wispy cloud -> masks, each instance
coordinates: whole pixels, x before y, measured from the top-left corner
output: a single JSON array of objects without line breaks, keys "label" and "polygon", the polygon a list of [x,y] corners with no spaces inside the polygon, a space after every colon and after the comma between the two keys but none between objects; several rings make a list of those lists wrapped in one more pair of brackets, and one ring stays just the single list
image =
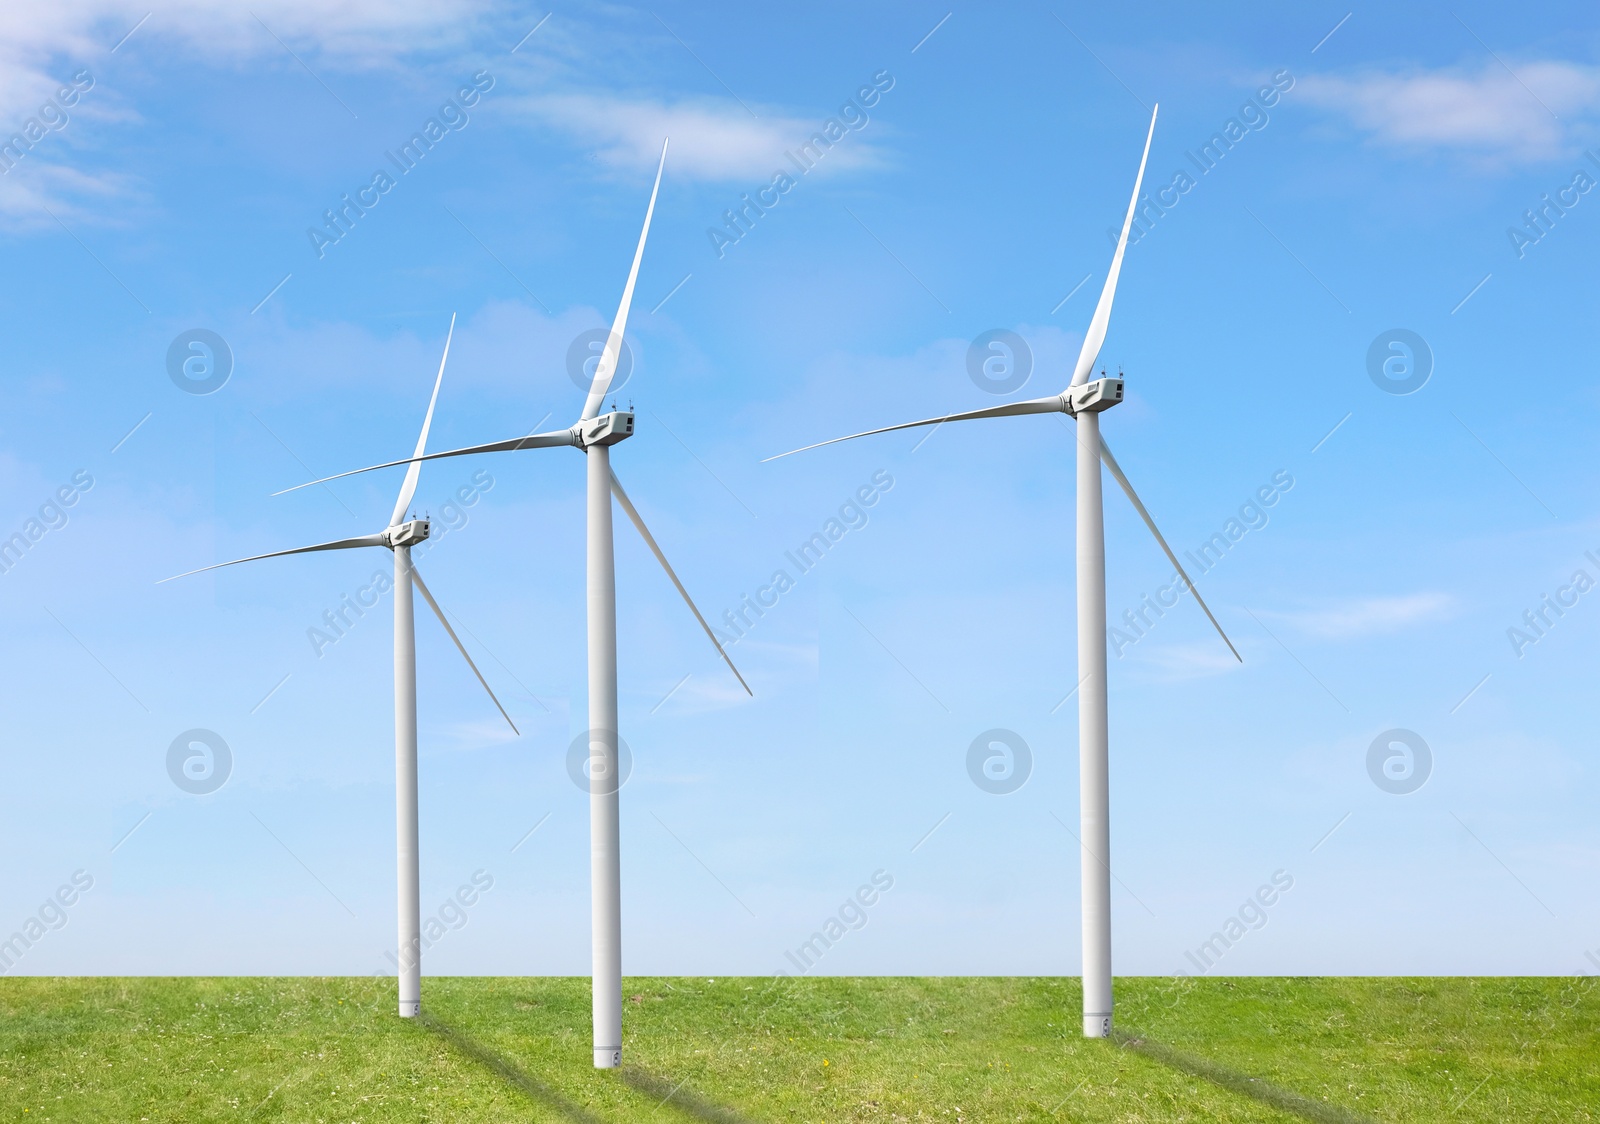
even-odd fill
[{"label": "wispy cloud", "polygon": [[[726,710],[744,703],[748,697],[722,664],[718,664],[716,668],[707,667],[703,670],[697,670],[680,688],[673,692],[660,711],[661,716],[695,715]],[[738,653],[734,652],[735,663],[738,664]],[[748,676],[748,668],[741,668],[745,672]]]},{"label": "wispy cloud", "polygon": [[[316,385],[333,394],[363,388],[412,400],[430,384],[451,310],[441,307],[406,316],[393,332],[383,333],[343,321],[314,322],[291,328],[261,316],[238,328],[233,344],[257,356],[262,369],[285,373],[251,385],[257,401],[273,405],[294,401]],[[572,380],[568,368],[570,346],[581,332],[607,326],[609,315],[588,306],[573,306],[551,316],[521,300],[492,300],[458,324],[441,404],[458,394],[487,393],[510,396],[530,414],[519,416],[513,424],[534,424],[545,409],[564,413],[582,401],[583,388]],[[628,384],[629,390],[649,379],[648,352],[630,330],[628,340],[634,363]]]},{"label": "wispy cloud", "polygon": [[8,64],[0,73],[0,109],[14,108],[5,98],[24,87],[30,100],[54,81],[51,77],[38,78],[48,60],[64,57],[86,60],[104,56],[137,26],[137,31],[118,47],[121,52],[145,50],[152,41],[180,41],[214,56],[283,55],[283,46],[271,36],[342,65],[375,65],[411,50],[442,47],[463,38],[492,6],[489,0],[343,0],[335,5],[315,0],[175,0],[157,5],[145,0],[81,0],[67,5],[48,0],[13,0],[0,7],[0,58]]},{"label": "wispy cloud", "polygon": [[1276,619],[1284,621],[1303,633],[1319,638],[1343,640],[1397,632],[1414,625],[1447,618],[1454,608],[1454,600],[1446,593],[1424,592],[1416,594],[1353,599],[1331,606],[1306,611],[1262,613]]},{"label": "wispy cloud", "polygon": [[[434,746],[446,751],[474,751],[498,747],[515,741],[518,736],[507,727],[503,720],[482,719],[454,722],[443,728]],[[485,699],[485,705],[490,705]]]},{"label": "wispy cloud", "polygon": [[[577,93],[536,96],[522,103],[532,116],[594,150],[598,159],[611,168],[654,170],[660,155],[663,138],[671,137],[670,163],[675,178],[688,177],[710,182],[765,183],[779,168],[796,174],[783,154],[806,143],[823,126],[825,115],[814,119],[768,115],[756,118],[731,99],[698,98],[673,101]],[[875,166],[882,163],[882,153],[862,137],[851,135],[830,149],[818,170],[836,171]]]},{"label": "wispy cloud", "polygon": [[1381,143],[1413,150],[1444,150],[1493,164],[1544,162],[1567,154],[1600,112],[1600,69],[1559,60],[1541,60],[1503,64],[1494,60],[1477,69],[1414,69],[1393,72],[1367,71],[1351,75],[1311,75],[1302,79],[1295,95],[1340,114]]},{"label": "wispy cloud", "polygon": [[1202,641],[1148,647],[1148,651],[1135,649],[1129,655],[1156,668],[1165,680],[1180,681],[1211,677],[1229,672],[1240,665],[1221,643],[1213,637]]},{"label": "wispy cloud", "polygon": [[117,197],[125,200],[135,192],[128,178],[117,173],[81,171],[61,163],[52,163],[42,158],[33,158],[23,174],[14,173],[0,178],[0,216],[11,228],[41,228],[59,230],[51,211],[64,220],[71,221],[85,217],[84,203]]},{"label": "wispy cloud", "polygon": [[[298,66],[307,57],[320,69],[367,69],[390,65],[409,52],[461,43],[491,6],[489,0],[343,0],[335,5],[316,0],[176,0],[158,5],[146,0],[77,0],[69,5],[49,0],[11,0],[0,6],[0,140],[21,133],[72,74],[87,68],[97,86],[67,111],[68,118],[129,119],[137,116],[105,82],[118,61],[138,53],[182,51],[202,57],[208,65],[232,65],[244,60],[269,60],[274,66]],[[82,214],[78,206],[96,196],[125,196],[135,188],[125,176],[86,168],[76,127],[68,125],[59,139],[52,129],[0,183],[0,218],[13,227],[50,223],[42,204],[70,217]]]},{"label": "wispy cloud", "polygon": [[[113,68],[114,60],[132,54],[187,52],[208,65],[309,67],[320,75],[391,68],[411,54],[461,46],[494,21],[495,0],[344,0],[331,6],[322,0],[179,0],[154,7],[148,0],[84,0],[70,5],[40,0],[17,0],[0,6],[0,138],[18,130],[74,71],[87,66],[98,78]],[[663,138],[671,136],[674,178],[754,186],[789,165],[784,152],[800,147],[824,127],[830,107],[812,117],[751,110],[734,98],[627,96],[590,90],[570,57],[586,53],[553,26],[542,33],[552,43],[551,70],[559,86],[520,99],[501,97],[502,104],[570,137],[606,169],[654,169]],[[28,157],[25,189],[0,180],[0,219],[13,226],[33,223],[42,202],[71,216],[75,202],[106,194],[124,195],[136,187],[124,178],[87,168],[83,154],[59,142]],[[882,164],[883,152],[858,131],[871,127],[859,121],[816,167],[824,175]],[[73,114],[137,116],[104,82]]]}]

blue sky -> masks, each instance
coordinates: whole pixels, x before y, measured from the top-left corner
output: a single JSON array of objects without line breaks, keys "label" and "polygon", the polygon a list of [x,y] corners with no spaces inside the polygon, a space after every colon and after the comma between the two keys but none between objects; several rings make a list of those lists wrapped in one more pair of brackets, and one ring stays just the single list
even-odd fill
[{"label": "blue sky", "polygon": [[[1100,8],[543,8],[480,3],[164,5],[101,1],[0,13],[0,132],[34,132],[0,180],[4,348],[0,534],[36,537],[0,577],[5,785],[0,792],[0,934],[19,929],[76,870],[94,881],[10,970],[33,973],[381,973],[394,940],[392,705],[388,597],[319,653],[307,632],[391,563],[381,550],[273,560],[158,586],[156,580],[218,560],[379,530],[401,482],[398,469],[272,498],[278,488],[410,451],[452,313],[459,316],[430,446],[439,449],[568,424],[582,406],[567,349],[614,314],[664,134],[673,139],[629,333],[639,434],[615,451],[617,470],[706,614],[718,620],[788,567],[795,584],[731,650],[756,692],[745,699],[626,523],[617,526],[623,734],[635,757],[623,799],[625,972],[768,973],[878,870],[894,881],[818,972],[1076,974],[1078,963],[1071,434],[1062,418],[1020,418],[884,436],[766,464],[762,457],[838,434],[1000,401],[968,376],[969,343],[992,328],[1019,333],[1033,356],[1024,398],[1062,389],[1103,279],[1153,103],[1161,102],[1146,187],[1195,180],[1129,250],[1103,362],[1126,373],[1129,400],[1102,419],[1108,441],[1180,554],[1221,533],[1263,486],[1277,497],[1199,583],[1245,660],[1237,666],[1187,599],[1110,662],[1115,956],[1119,974],[1171,973],[1277,871],[1294,883],[1211,971],[1229,973],[1577,973],[1600,946],[1592,667],[1600,649],[1600,565],[1593,445],[1596,196],[1577,173],[1600,177],[1600,65],[1591,10],[1278,6]],[[566,747],[584,726],[581,463],[558,450],[427,465],[416,497],[445,532],[418,563],[524,732],[512,739],[433,619],[418,615],[424,910],[483,870],[494,884],[424,960],[437,973],[584,974],[588,965],[587,801],[566,776]],[[1122,495],[1107,487],[1108,609],[1115,620],[1172,574]],[[856,124],[732,245],[710,234],[836,114]],[[233,759],[223,787],[194,795],[168,776],[168,746],[193,728],[219,734]],[[994,795],[968,776],[969,745],[997,727],[1020,735],[1033,758],[1023,787]],[[173,340],[196,328],[219,334],[233,358],[220,390],[188,393],[167,372]],[[1407,395],[1369,373],[1369,349],[1393,328],[1427,341],[1428,379]],[[1369,747],[1397,728],[1427,744],[1426,783],[1400,794],[1374,783]],[[798,575],[784,556],[877,479],[875,503],[812,571]],[[395,182],[331,245],[307,233],[384,168]],[[433,118],[436,146],[405,173],[388,160]],[[1206,172],[1188,158],[1234,120],[1235,144]],[[1544,594],[1574,600],[1518,644]]]}]

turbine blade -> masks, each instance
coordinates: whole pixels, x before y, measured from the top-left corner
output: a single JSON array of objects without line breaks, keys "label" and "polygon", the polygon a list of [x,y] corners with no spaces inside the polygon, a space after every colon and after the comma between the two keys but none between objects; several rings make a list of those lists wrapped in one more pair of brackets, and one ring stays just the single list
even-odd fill
[{"label": "turbine blade", "polygon": [[431,461],[439,459],[473,454],[575,445],[577,441],[570,429],[537,434],[394,461],[352,470],[287,488],[271,494],[277,496],[329,481],[394,466]]},{"label": "turbine blade", "polygon": [[1059,396],[1019,401],[999,406],[951,414],[862,432],[821,442],[763,459],[762,464],[802,452],[832,444],[867,436],[922,426],[941,424],[950,421],[969,420],[1057,412],[1064,412],[1064,400]]},{"label": "turbine blade", "polygon": [[438,373],[414,454],[403,483],[389,526],[396,526],[403,520],[406,509],[413,497],[417,486],[421,465],[419,458],[423,456],[453,334],[453,329],[456,317],[453,313]]},{"label": "turbine blade", "polygon": [[719,654],[749,695],[753,697],[753,692],[735,666],[721,643],[697,607],[629,498],[613,470],[611,477],[611,487],[614,495],[707,635],[715,646]]},{"label": "turbine blade", "polygon": [[411,578],[414,584],[434,613],[499,711],[516,734],[520,736],[519,731],[481,673],[447,619],[444,613],[423,581],[414,563],[410,567]]},{"label": "turbine blade", "polygon": [[1204,601],[1195,585],[1160,532],[1150,514],[1128,480],[1102,436],[1100,450],[1100,456],[1126,494],[1168,558],[1185,582],[1188,589],[1238,661],[1242,664],[1242,658]]},{"label": "turbine blade", "polygon": [[1106,335],[1113,301],[1132,221],[1139,196],[1159,106],[1154,109],[1130,204],[1104,287],[1082,346],[1070,385],[1075,386],[1083,384],[1087,379],[1097,359]]},{"label": "turbine blade", "polygon": [[652,218],[667,152],[667,141],[664,141],[660,162],[640,238],[617,313],[598,364],[580,420],[588,420],[597,416],[610,385],[618,360],[638,274]]},{"label": "turbine blade", "polygon": [[246,562],[276,557],[323,551],[378,546],[385,547],[389,545],[382,534],[374,534],[252,556],[200,568],[159,580],[156,584],[160,584],[190,575]]}]

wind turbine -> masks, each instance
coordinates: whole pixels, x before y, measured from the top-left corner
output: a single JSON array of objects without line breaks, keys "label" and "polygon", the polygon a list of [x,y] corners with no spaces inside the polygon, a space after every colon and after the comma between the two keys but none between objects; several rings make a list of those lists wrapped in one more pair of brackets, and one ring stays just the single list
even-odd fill
[{"label": "wind turbine", "polygon": [[578,421],[568,428],[425,455],[420,446],[412,458],[340,473],[325,480],[409,463],[408,480],[420,461],[475,454],[567,446],[582,450],[586,459],[588,711],[591,849],[592,984],[594,1067],[603,1069],[621,1066],[621,959],[618,724],[615,577],[611,499],[614,495],[723,659],[748,694],[750,690],[673,569],[610,466],[610,448],[634,433],[633,411],[600,412],[615,371],[666,158],[665,142],[643,227],[619,306]]},{"label": "wind turbine", "polygon": [[446,363],[455,320],[454,315],[412,463],[406,475],[387,527],[378,533],[243,558],[176,575],[166,581],[245,562],[304,553],[380,546],[392,550],[394,566],[394,678],[397,834],[398,942],[397,954],[398,1010],[401,1017],[416,1017],[420,1010],[421,951],[415,634],[412,585],[420,592],[512,730],[520,733],[478,669],[411,560],[411,548],[429,538],[430,520],[404,518],[418,485],[420,458],[424,451]]},{"label": "wind turbine", "polygon": [[870,430],[791,451],[798,452],[864,436],[945,422],[1061,412],[1076,420],[1076,547],[1079,703],[1083,1035],[1087,1037],[1108,1037],[1112,1025],[1105,565],[1101,461],[1105,463],[1236,659],[1241,659],[1167,543],[1100,434],[1099,414],[1123,400],[1124,383],[1122,377],[1088,380],[1103,344],[1156,120],[1153,112],[1134,190],[1105,284],[1081,349],[1068,388],[1060,394]]}]

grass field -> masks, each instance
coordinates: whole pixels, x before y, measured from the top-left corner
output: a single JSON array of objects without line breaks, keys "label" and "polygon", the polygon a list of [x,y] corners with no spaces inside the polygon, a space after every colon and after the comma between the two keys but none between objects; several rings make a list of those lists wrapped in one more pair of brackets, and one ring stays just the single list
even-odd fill
[{"label": "grass field", "polygon": [[1079,990],[1075,978],[813,978],[776,985],[764,978],[638,978],[626,980],[624,1069],[601,1073],[590,1068],[588,981],[568,978],[431,978],[424,981],[424,1018],[405,1022],[394,1015],[393,981],[362,978],[0,978],[0,1119],[36,1121],[433,1121],[451,1124],[518,1121],[1585,1121],[1600,1118],[1600,990],[1570,979],[1348,978],[1119,979],[1116,994],[1122,1034],[1107,1042],[1078,1037]]}]

